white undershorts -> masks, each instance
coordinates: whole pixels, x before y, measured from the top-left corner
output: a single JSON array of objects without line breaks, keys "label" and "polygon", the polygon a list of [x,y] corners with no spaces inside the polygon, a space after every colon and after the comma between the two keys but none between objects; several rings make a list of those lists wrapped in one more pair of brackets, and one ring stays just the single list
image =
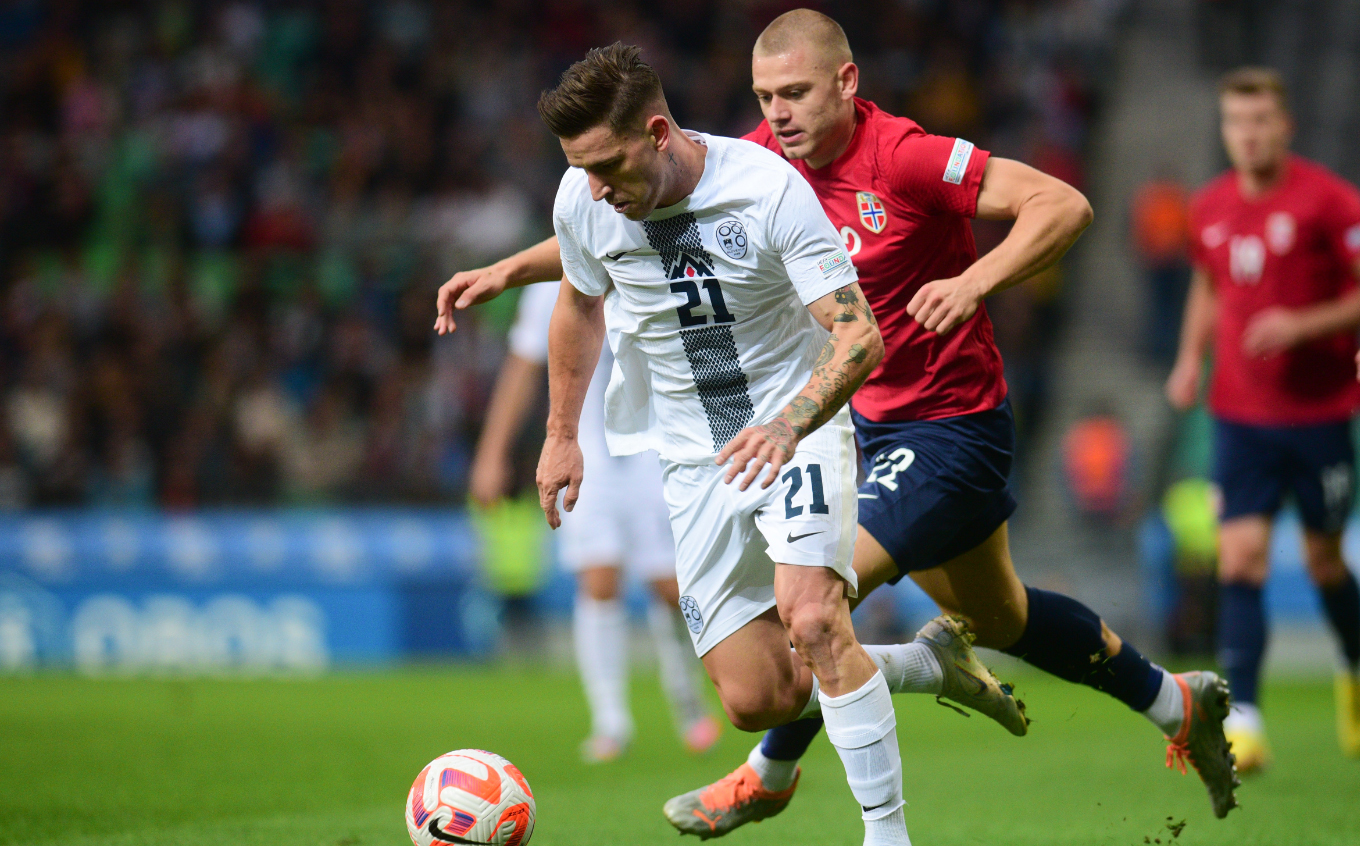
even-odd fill
[{"label": "white undershorts", "polygon": [[580,495],[572,512],[561,511],[562,525],[556,534],[560,559],[564,569],[576,573],[589,566],[620,565],[632,576],[648,581],[674,576],[675,553],[666,503],[663,496],[659,459],[655,452],[618,457],[587,451]]},{"label": "white undershorts", "polygon": [[726,467],[662,462],[665,496],[676,541],[676,568],[681,596],[680,605],[699,656],[775,605],[774,586],[775,563],[832,568],[849,583],[853,596],[858,586],[851,562],[857,527],[856,457],[853,426],[844,407],[834,418],[800,443],[792,460],[781,469],[778,481],[768,489],[760,489],[765,470],[744,493],[737,488],[741,477],[725,485]]}]

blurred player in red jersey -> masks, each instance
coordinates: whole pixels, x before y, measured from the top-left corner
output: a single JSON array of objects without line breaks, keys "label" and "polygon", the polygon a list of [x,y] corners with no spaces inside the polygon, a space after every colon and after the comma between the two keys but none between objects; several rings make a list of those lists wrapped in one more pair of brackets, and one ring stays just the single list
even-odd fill
[{"label": "blurred player in red jersey", "polygon": [[1307,568],[1341,643],[1346,665],[1337,678],[1338,731],[1344,752],[1360,757],[1360,590],[1341,553],[1341,533],[1353,502],[1354,455],[1349,423],[1360,402],[1360,386],[1352,376],[1360,314],[1360,191],[1325,168],[1289,152],[1293,126],[1282,81],[1273,70],[1246,68],[1227,75],[1221,86],[1222,137],[1233,168],[1199,191],[1191,208],[1193,275],[1177,361],[1165,388],[1172,405],[1184,410],[1196,402],[1205,355],[1214,359],[1208,402],[1215,421],[1215,476],[1222,495],[1220,522],[1220,659],[1227,672],[1235,701],[1226,728],[1243,772],[1267,765],[1270,756],[1257,703],[1257,682],[1267,637],[1261,588],[1267,577],[1271,521],[1287,492],[1293,494],[1303,522]]},{"label": "blurred player in red jersey", "polygon": [[[853,555],[861,599],[877,586],[909,575],[946,611],[967,617],[981,645],[1001,649],[1064,679],[1109,693],[1148,717],[1202,773],[1218,817],[1234,807],[1236,779],[1222,733],[1227,688],[1213,673],[1173,675],[1150,662],[1106,627],[1097,614],[1069,597],[1023,585],[1008,553],[1007,521],[1016,506],[1008,486],[1015,431],[1000,359],[982,300],[1047,268],[1064,254],[1092,219],[1090,206],[1077,190],[1022,163],[991,157],[963,139],[939,137],[855,97],[859,76],[843,31],[831,18],[806,9],[780,15],[759,37],[753,55],[753,86],[767,120],[746,138],[785,156],[811,184],[857,267],[885,343],[885,359],[851,399],[867,477],[859,492],[859,530]],[[722,780],[668,801],[665,815],[680,831],[710,838],[782,811],[796,786],[799,759],[822,725],[813,717],[770,730],[740,768]],[[451,329],[453,311],[497,296],[504,288],[560,276],[555,243],[548,241],[487,268],[457,274],[439,290],[437,329]],[[975,217],[1016,221],[1004,242],[979,261],[968,220]]]}]

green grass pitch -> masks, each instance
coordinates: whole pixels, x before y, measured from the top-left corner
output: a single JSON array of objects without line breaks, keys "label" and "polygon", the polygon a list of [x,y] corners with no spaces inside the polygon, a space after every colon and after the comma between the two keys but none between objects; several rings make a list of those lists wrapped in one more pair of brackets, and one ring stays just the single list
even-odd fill
[{"label": "green grass pitch", "polygon": [[[743,758],[754,738],[729,729],[710,756],[696,759],[680,751],[654,679],[640,673],[633,690],[640,737],[626,760],[592,768],[578,763],[576,747],[588,724],[576,681],[570,674],[530,670],[442,668],[332,675],[310,680],[87,679],[44,675],[0,679],[0,844],[84,846],[166,846],[192,843],[329,846],[400,846],[408,842],[401,816],[411,779],[428,760],[455,747],[483,747],[516,761],[534,788],[539,808],[534,846],[602,846],[606,844],[675,844],[677,837],[658,812],[664,799],[724,773]],[[896,697],[911,837],[916,844],[1157,844],[1349,844],[1360,844],[1360,761],[1344,759],[1335,745],[1330,685],[1323,682],[1274,684],[1266,692],[1277,766],[1238,791],[1244,807],[1225,821],[1214,820],[1198,778],[1164,770],[1162,742],[1147,723],[1108,698],[1037,675],[1016,678],[1035,720],[1030,736],[1016,739],[978,716],[966,720],[925,697]],[[823,736],[808,755],[798,796],[782,816],[730,835],[730,846],[858,846],[863,835],[837,758]],[[1177,838],[1166,825],[1185,821]]]}]

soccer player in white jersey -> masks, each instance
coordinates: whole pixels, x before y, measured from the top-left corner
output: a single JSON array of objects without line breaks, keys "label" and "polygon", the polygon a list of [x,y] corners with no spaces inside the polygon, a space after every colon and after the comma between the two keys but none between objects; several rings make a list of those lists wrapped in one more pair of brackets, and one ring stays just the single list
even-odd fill
[{"label": "soccer player in white jersey", "polygon": [[[689,662],[678,636],[678,588],[674,570],[674,546],[655,453],[613,457],[608,454],[604,426],[604,390],[612,371],[613,356],[605,345],[585,398],[578,432],[585,465],[581,494],[572,513],[564,516],[558,546],[560,561],[577,579],[578,589],[573,611],[573,636],[576,660],[591,714],[591,733],[581,746],[582,757],[591,764],[611,760],[625,752],[634,728],[627,697],[628,632],[626,607],[620,595],[625,571],[647,583],[650,593],[646,619],[657,651],[661,682],[683,741],[692,752],[703,753],[717,741],[721,726],[705,709]],[[510,490],[510,451],[538,393],[548,352],[548,326],[560,286],[554,282],[525,287],[509,337],[509,351],[501,367],[488,407],[471,472],[470,493],[475,501],[489,508]]]},{"label": "soccer player in white jersey", "polygon": [[[577,423],[605,332],[617,360],[606,396],[606,434],[612,455],[658,450],[677,553],[680,602],[696,647],[734,725],[759,730],[820,709],[866,823],[865,844],[908,844],[891,691],[931,691],[960,698],[1022,734],[1025,726],[1014,701],[952,631],[940,627],[910,644],[865,648],[855,640],[847,601],[858,589],[850,558],[856,529],[855,449],[845,401],[882,357],[882,341],[838,236],[805,180],[778,156],[745,141],[680,132],[670,115],[657,76],[633,48],[618,44],[591,52],[540,99],[539,110],[572,164],[559,189],[553,217],[565,273],[549,331],[550,417],[538,474],[541,503],[552,527],[561,525],[558,494],[569,512],[578,500],[584,472]],[[958,683],[964,666],[984,691],[969,697]],[[440,300],[437,331],[452,330],[451,304]]]}]

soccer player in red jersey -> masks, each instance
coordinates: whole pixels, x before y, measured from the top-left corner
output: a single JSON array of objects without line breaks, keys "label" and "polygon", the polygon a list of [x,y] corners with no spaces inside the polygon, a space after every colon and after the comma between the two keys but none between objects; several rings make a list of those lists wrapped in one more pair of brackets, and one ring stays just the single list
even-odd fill
[{"label": "soccer player in red jersey", "polygon": [[[1213,673],[1173,675],[1152,663],[1107,628],[1096,613],[1069,597],[1023,585],[1011,563],[1006,523],[1016,506],[1008,486],[1015,432],[1000,360],[982,299],[1040,272],[1062,256],[1092,219],[1089,204],[1074,188],[1018,162],[993,157],[964,140],[929,135],[910,120],[893,117],[855,96],[859,75],[843,32],[832,19],[808,9],[780,15],[759,37],[753,55],[753,86],[767,120],[746,137],[786,157],[810,183],[845,240],[885,340],[885,358],[851,400],[867,478],[859,493],[859,530],[853,555],[861,599],[874,587],[910,575],[945,611],[965,616],[981,645],[1001,649],[1062,678],[1109,693],[1147,716],[1200,771],[1219,817],[1235,806],[1236,778],[1222,733],[1227,688]],[[668,801],[665,815],[680,831],[710,838],[782,811],[796,786],[799,759],[822,725],[811,717],[771,729],[740,768],[722,780]],[[550,240],[487,268],[456,274],[438,293],[436,330],[451,330],[454,310],[495,297],[508,286],[557,278],[556,244]],[[973,216],[1016,221],[1005,241],[979,261],[968,220]]]},{"label": "soccer player in red jersey", "polygon": [[1267,632],[1261,591],[1267,575],[1271,521],[1286,493],[1293,493],[1303,523],[1305,563],[1343,648],[1346,666],[1337,678],[1338,728],[1342,749],[1360,757],[1360,590],[1341,553],[1341,532],[1352,505],[1354,455],[1349,422],[1360,403],[1360,386],[1353,377],[1360,312],[1360,191],[1323,167],[1288,152],[1293,127],[1280,77],[1271,70],[1246,68],[1225,76],[1220,93],[1222,137],[1233,168],[1202,188],[1191,207],[1193,278],[1186,306],[1179,356],[1165,388],[1172,405],[1185,410],[1197,401],[1204,357],[1213,354],[1208,403],[1214,420],[1215,478],[1222,495],[1220,519],[1220,660],[1229,676],[1234,702],[1226,728],[1243,772],[1267,765],[1269,757],[1256,693]]}]

